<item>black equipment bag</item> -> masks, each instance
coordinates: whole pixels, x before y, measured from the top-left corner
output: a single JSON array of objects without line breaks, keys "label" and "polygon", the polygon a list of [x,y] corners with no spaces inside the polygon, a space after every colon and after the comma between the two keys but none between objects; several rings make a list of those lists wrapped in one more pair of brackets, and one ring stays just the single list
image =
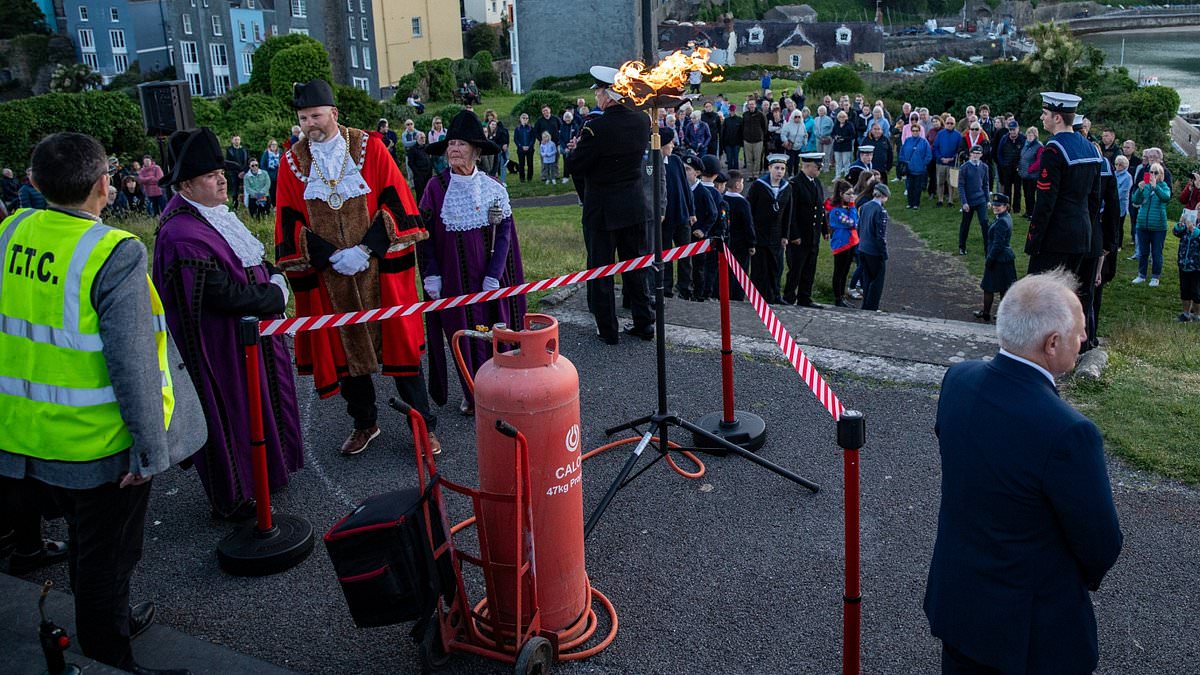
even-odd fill
[{"label": "black equipment bag", "polygon": [[428,619],[436,606],[438,593],[452,599],[454,589],[454,576],[448,554],[435,561],[422,507],[428,500],[435,548],[445,542],[447,535],[436,500],[430,498],[430,493],[411,488],[370,497],[332,527],[324,536],[326,547],[356,626],[363,628],[391,625],[408,621]]}]

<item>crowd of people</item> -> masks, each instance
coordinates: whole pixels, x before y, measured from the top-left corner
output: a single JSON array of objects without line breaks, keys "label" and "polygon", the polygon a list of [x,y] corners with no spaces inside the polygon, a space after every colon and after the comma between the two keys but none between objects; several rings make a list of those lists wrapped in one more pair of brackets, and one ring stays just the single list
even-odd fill
[{"label": "crowd of people", "polygon": [[[237,325],[243,316],[279,317],[293,298],[298,316],[351,312],[457,295],[498,289],[525,281],[517,230],[504,178],[511,142],[521,181],[532,180],[535,156],[545,182],[572,180],[579,192],[589,268],[645,254],[658,227],[665,247],[711,238],[723,240],[767,302],[811,307],[819,251],[828,245],[835,305],[879,310],[887,276],[890,183],[904,178],[908,208],[918,208],[929,175],[938,205],[960,202],[960,253],[965,253],[972,220],[979,221],[986,254],[981,320],[1016,312],[1037,312],[1039,287],[1063,301],[1047,324],[1059,341],[1039,344],[1020,321],[1001,329],[1001,342],[1019,363],[1037,362],[1052,374],[1068,371],[1079,351],[1094,347],[1104,283],[1112,280],[1126,215],[1137,235],[1140,283],[1158,286],[1172,180],[1156,147],[1140,153],[1105,129],[1095,142],[1072,94],[1044,93],[1041,123],[1049,138],[983,106],[966,108],[963,123],[904,105],[896,125],[881,102],[865,107],[862,95],[825,98],[811,117],[802,90],[747,97],[743,116],[725,97],[657,112],[663,167],[651,167],[646,120],[614,91],[615,68],[593,67],[595,107],[581,99],[558,115],[545,106],[535,122],[523,114],[511,136],[491,109],[480,119],[470,108],[424,132],[407,119],[399,135],[383,119],[371,132],[340,125],[331,87],[321,79],[294,86],[292,137],[254,154],[234,135],[226,146],[206,127],[171,136],[168,174],[148,156],[123,168],[92,137],[60,132],[38,143],[23,185],[4,169],[4,198],[16,212],[0,226],[0,248],[31,252],[9,268],[0,307],[6,326],[55,327],[24,332],[30,341],[0,340],[0,378],[53,377],[38,387],[0,391],[13,400],[0,409],[0,478],[16,564],[22,571],[71,559],[80,644],[87,655],[119,668],[135,668],[128,641],[152,621],[153,608],[129,605],[129,580],[138,559],[151,477],[173,464],[195,468],[215,519],[239,521],[254,514],[244,370]],[[524,298],[516,297],[441,312],[299,333],[292,348],[279,336],[263,338],[260,370],[269,486],[281,488],[304,463],[294,375],[311,376],[318,395],[343,397],[352,428],[338,452],[352,458],[380,435],[374,373],[390,377],[401,399],[426,418],[432,451],[441,452],[433,408],[450,400],[445,340],[475,325],[523,325]],[[588,302],[601,343],[653,338],[656,312],[647,272],[623,273],[623,293],[633,324],[620,326],[612,277],[588,281]],[[1200,174],[1192,174],[1179,196],[1192,215],[1176,224],[1184,321],[1200,312]],[[698,302],[718,295],[717,250],[664,267],[665,295]],[[160,220],[149,284],[145,247],[130,234],[103,224],[105,215],[142,209]],[[1017,282],[1012,216],[1022,206],[1030,224],[1028,273],[1050,281]],[[491,355],[491,344],[476,340],[462,357],[460,413],[473,415],[474,401],[466,381]],[[243,206],[251,217],[275,213],[275,262],[238,214]],[[66,515],[70,542],[44,541],[40,525],[45,515]],[[930,590],[935,610],[957,601]],[[1078,327],[1058,319],[1078,310]],[[732,299],[745,298],[735,280]]]}]

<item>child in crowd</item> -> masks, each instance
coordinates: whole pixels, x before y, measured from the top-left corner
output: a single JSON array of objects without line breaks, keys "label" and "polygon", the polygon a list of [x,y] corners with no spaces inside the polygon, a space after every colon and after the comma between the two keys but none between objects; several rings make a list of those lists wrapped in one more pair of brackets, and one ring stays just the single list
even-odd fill
[{"label": "child in crowd", "polygon": [[1171,232],[1180,240],[1178,252],[1178,262],[1182,310],[1178,318],[1179,322],[1200,321],[1200,228],[1195,210],[1187,210]]},{"label": "child in crowd", "polygon": [[848,308],[852,307],[844,298],[846,291],[846,282],[851,262],[855,259],[859,240],[857,229],[858,212],[854,205],[853,189],[845,179],[836,179],[833,185],[833,193],[828,202],[830,237],[830,245],[834,258],[832,285],[835,306]]},{"label": "child in crowd", "polygon": [[[749,202],[742,194],[745,188],[743,173],[735,169],[728,172],[728,188],[724,194],[725,200],[728,207],[729,231],[728,246],[734,258],[748,275],[752,258],[755,252],[756,239],[753,216]],[[741,301],[745,299],[745,291],[730,270],[730,300]]]},{"label": "child in crowd", "polygon": [[1010,211],[1010,198],[1002,193],[992,193],[991,198],[991,208],[994,218],[986,231],[985,249],[986,253],[984,274],[980,286],[983,291],[983,307],[981,311],[974,311],[974,317],[988,323],[993,319],[991,311],[996,293],[1003,295],[1016,280],[1015,254],[1010,245],[1013,226]]},{"label": "child in crowd", "polygon": [[539,150],[542,162],[542,168],[541,177],[544,183],[548,184],[553,183],[558,180],[558,147],[553,141],[549,132],[542,132]]}]

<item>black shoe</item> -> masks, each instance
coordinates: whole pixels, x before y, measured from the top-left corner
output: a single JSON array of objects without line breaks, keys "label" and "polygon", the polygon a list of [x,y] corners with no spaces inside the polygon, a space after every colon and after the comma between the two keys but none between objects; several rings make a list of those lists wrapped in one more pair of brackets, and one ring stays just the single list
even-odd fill
[{"label": "black shoe", "polygon": [[706,296],[698,295],[693,295],[692,300],[692,301],[699,302],[704,302],[708,299],[707,298]]},{"label": "black shoe", "polygon": [[965,248],[959,248],[958,253],[958,255],[962,256],[966,256],[967,252]]},{"label": "black shoe", "polygon": [[51,540],[45,540],[41,549],[31,554],[25,554],[15,551],[11,554],[9,562],[9,574],[16,576],[27,574],[43,567],[65,561],[68,557],[69,549],[67,543]]},{"label": "black shoe", "polygon": [[811,301],[803,302],[797,301],[797,306],[809,308],[814,309],[823,309],[823,306],[817,303]]},{"label": "black shoe", "polygon": [[619,337],[616,335],[612,335],[610,336],[598,334],[597,336],[600,341],[608,345],[617,345],[619,342]]},{"label": "black shoe", "polygon": [[136,638],[146,631],[153,623],[155,618],[156,608],[153,602],[146,601],[130,607],[129,624],[130,639]]},{"label": "black shoe", "polygon": [[132,668],[130,672],[136,675],[191,675],[191,671],[187,669],[158,669],[148,668],[135,664]]},{"label": "black shoe", "polygon": [[986,322],[990,323],[991,319],[991,315],[982,311],[983,310],[978,310],[973,312],[973,316],[977,319]]},{"label": "black shoe", "polygon": [[692,296],[690,292],[685,293],[685,292],[680,291],[678,294],[681,299],[684,300],[691,300]]},{"label": "black shoe", "polygon": [[797,304],[795,299],[790,299],[786,297],[783,298],[783,303],[789,305],[793,305]]},{"label": "black shoe", "polygon": [[653,340],[655,335],[655,330],[653,326],[649,325],[640,328],[632,325],[624,329],[625,334],[647,341]]},{"label": "black shoe", "polygon": [[674,292],[664,291],[664,298],[673,298],[674,296]]}]

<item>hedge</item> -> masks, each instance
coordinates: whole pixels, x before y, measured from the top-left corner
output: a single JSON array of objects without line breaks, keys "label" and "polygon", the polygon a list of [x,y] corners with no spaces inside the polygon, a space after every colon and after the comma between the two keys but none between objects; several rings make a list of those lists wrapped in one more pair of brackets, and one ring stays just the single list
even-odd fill
[{"label": "hedge", "polygon": [[323,46],[318,43],[314,44],[305,43],[285,48],[277,53],[270,62],[271,94],[285,102],[290,102],[293,97],[293,85],[298,82],[303,83],[319,77],[333,84],[333,77],[328,55]]},{"label": "hedge", "polygon": [[365,130],[375,130],[382,113],[382,105],[363,90],[358,88],[344,85],[335,85],[334,90],[339,116],[339,123],[349,127],[353,127]]},{"label": "hedge", "polygon": [[0,145],[0,164],[19,170],[27,165],[34,146],[45,136],[55,132],[66,131],[89,134],[100,141],[108,152],[122,156],[139,156],[146,151],[155,149],[155,145],[143,132],[140,107],[123,94],[114,92],[91,91],[77,94],[49,94],[0,103],[0,128],[5,130],[6,142]]},{"label": "hedge", "polygon": [[1141,87],[1129,93],[1112,95],[1101,98],[1088,116],[1092,118],[1094,129],[1105,126],[1113,128],[1118,138],[1124,139],[1129,138],[1135,139],[1140,147],[1158,146],[1165,149],[1170,147],[1169,126],[1177,112],[1180,101],[1178,93],[1172,88],[1160,86]]},{"label": "hedge", "polygon": [[564,110],[572,105],[571,101],[560,92],[534,89],[527,93],[513,108],[511,114],[512,118],[516,119],[523,113],[528,113],[531,119],[535,119],[540,116],[542,107],[548,105],[554,115],[561,114]]},{"label": "hedge", "polygon": [[811,96],[828,94],[832,95],[845,93],[850,94],[867,91],[867,87],[858,73],[854,69],[847,66],[836,66],[815,71],[804,80],[804,85],[807,95]]},{"label": "hedge", "polygon": [[567,92],[589,87],[595,82],[589,73],[579,73],[579,74],[564,76],[549,76],[538,79],[531,85],[531,90],[543,90]]}]

